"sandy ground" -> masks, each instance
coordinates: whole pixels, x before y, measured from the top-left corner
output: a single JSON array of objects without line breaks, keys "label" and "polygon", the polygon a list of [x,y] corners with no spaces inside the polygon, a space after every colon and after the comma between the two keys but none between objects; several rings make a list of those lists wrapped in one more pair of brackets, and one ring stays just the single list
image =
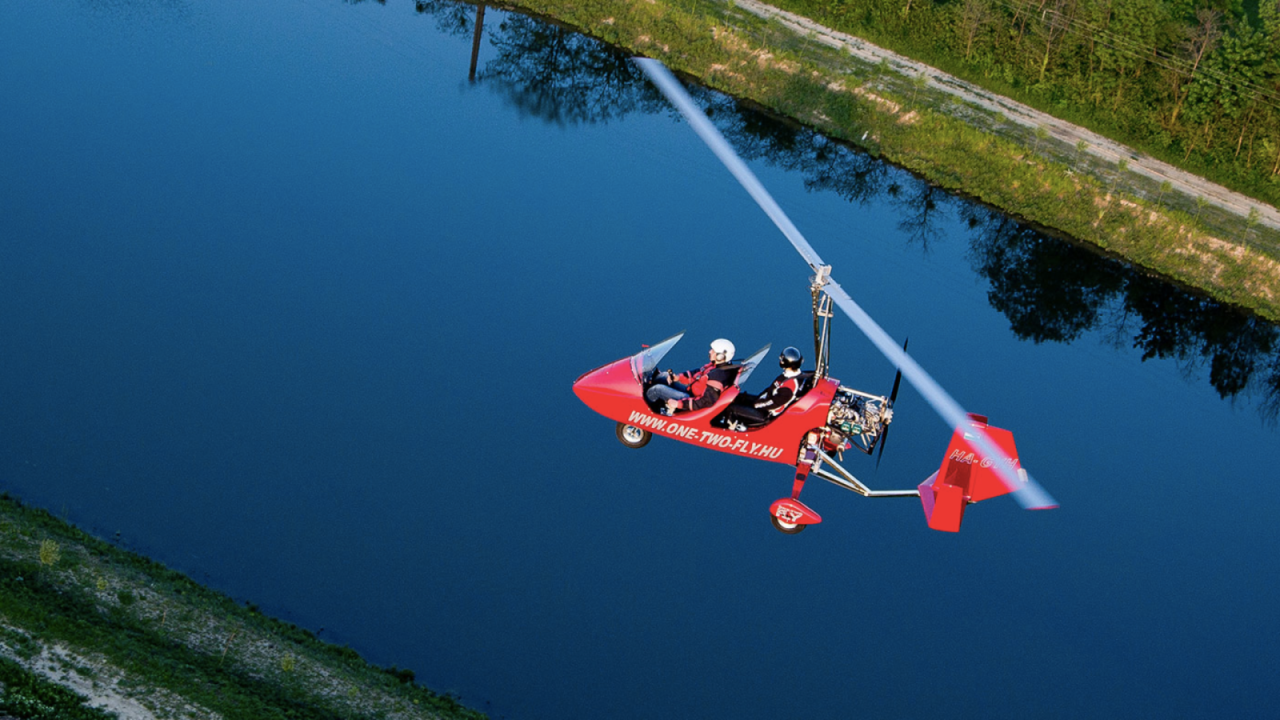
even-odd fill
[{"label": "sandy ground", "polygon": [[800,34],[874,64],[886,61],[892,69],[908,77],[925,76],[930,87],[952,94],[961,100],[1004,115],[1011,121],[1029,128],[1044,127],[1052,137],[1073,147],[1082,139],[1088,146],[1088,152],[1109,163],[1127,160],[1129,171],[1151,178],[1158,183],[1169,181],[1174,190],[1192,197],[1201,196],[1210,202],[1243,217],[1248,217],[1251,208],[1257,208],[1260,224],[1280,230],[1280,211],[1270,205],[1238,193],[1145,155],[1112,140],[1009,99],[989,92],[927,65],[915,61],[852,36],[829,29],[805,18],[754,0],[735,0],[735,5],[762,18],[773,19]]},{"label": "sandy ground", "polygon": [[[4,646],[0,644],[0,652],[49,680],[89,699],[88,705],[113,713],[123,720],[160,720],[160,716],[131,696],[129,691],[120,685],[125,675],[101,659],[77,654],[62,646],[44,646],[39,655],[25,660],[9,654]],[[151,706],[165,708],[164,718],[188,718],[206,720],[216,720],[220,715],[189,704],[176,696],[164,692],[165,697],[147,697]],[[16,632],[22,632],[15,628],[8,628]]]}]

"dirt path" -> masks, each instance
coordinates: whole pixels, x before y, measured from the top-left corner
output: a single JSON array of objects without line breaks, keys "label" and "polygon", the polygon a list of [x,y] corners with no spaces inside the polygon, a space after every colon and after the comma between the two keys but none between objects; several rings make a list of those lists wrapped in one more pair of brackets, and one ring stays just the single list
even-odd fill
[{"label": "dirt path", "polygon": [[790,29],[831,47],[841,49],[873,65],[885,60],[893,70],[912,78],[922,75],[927,78],[929,86],[948,93],[963,101],[1003,115],[1011,121],[1029,128],[1044,127],[1052,137],[1074,148],[1082,139],[1087,145],[1087,152],[1109,163],[1127,160],[1129,170],[1160,183],[1168,181],[1174,190],[1193,198],[1201,195],[1210,203],[1246,218],[1253,207],[1258,211],[1260,224],[1280,230],[1280,212],[1273,206],[1230,190],[1191,173],[1176,168],[1088,130],[1056,118],[1005,97],[996,95],[937,69],[902,56],[850,35],[827,28],[805,18],[754,0],[735,0],[735,5],[764,19],[774,19]]}]

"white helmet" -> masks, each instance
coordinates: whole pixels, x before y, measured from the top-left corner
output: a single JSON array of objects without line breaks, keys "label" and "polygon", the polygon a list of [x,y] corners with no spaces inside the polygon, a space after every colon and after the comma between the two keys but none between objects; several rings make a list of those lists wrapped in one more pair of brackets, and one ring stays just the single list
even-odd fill
[{"label": "white helmet", "polygon": [[719,362],[726,363],[732,361],[735,351],[735,347],[733,343],[728,340],[723,338],[715,339],[711,344],[711,350],[719,356],[724,356]]}]

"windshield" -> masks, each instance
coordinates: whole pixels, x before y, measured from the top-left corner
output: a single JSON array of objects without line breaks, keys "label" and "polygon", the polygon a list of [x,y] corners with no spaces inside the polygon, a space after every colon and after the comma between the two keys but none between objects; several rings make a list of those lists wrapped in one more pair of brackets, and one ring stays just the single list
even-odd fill
[{"label": "windshield", "polygon": [[736,386],[741,387],[746,380],[763,359],[770,349],[771,345],[767,345],[754,353],[741,363],[741,368],[735,381]]},{"label": "windshield", "polygon": [[656,344],[646,348],[632,357],[632,367],[637,376],[641,381],[645,381],[656,368],[661,360],[668,352],[683,336],[685,332],[681,332]]}]

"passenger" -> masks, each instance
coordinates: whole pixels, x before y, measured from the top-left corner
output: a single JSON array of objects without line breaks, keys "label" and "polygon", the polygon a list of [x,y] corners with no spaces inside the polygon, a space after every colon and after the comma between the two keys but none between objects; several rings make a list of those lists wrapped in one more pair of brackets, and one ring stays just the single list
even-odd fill
[{"label": "passenger", "polygon": [[660,405],[658,411],[669,416],[676,411],[688,411],[702,409],[714,405],[724,390],[732,385],[737,370],[731,363],[735,350],[733,343],[723,338],[711,342],[709,353],[709,363],[697,369],[676,376],[668,369],[665,378],[656,382],[646,390],[646,399],[653,405]]},{"label": "passenger", "polygon": [[740,395],[727,411],[727,423],[730,430],[741,431],[763,425],[786,410],[797,397],[800,390],[803,358],[799,350],[793,347],[787,347],[780,354],[779,361],[782,371],[773,384],[758,396]]}]

